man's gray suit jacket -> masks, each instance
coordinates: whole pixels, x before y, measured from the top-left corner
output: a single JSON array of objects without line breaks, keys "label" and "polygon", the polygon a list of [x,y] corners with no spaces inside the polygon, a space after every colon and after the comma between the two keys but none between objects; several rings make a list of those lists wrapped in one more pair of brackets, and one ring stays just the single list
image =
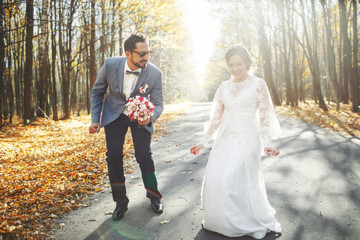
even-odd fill
[{"label": "man's gray suit jacket", "polygon": [[[128,100],[123,93],[123,89],[124,69],[127,58],[125,57],[113,57],[106,60],[99,73],[91,92],[91,117],[92,123],[101,123],[101,128],[118,118],[123,111]],[[161,114],[163,110],[162,74],[158,68],[149,62],[146,67],[147,68],[142,69],[134,88],[129,97],[133,97],[138,95],[149,99],[156,106],[152,118],[152,122],[145,127],[150,133],[154,133],[155,129],[153,124],[155,121]],[[148,87],[145,93],[142,93],[138,90],[147,83]]]}]

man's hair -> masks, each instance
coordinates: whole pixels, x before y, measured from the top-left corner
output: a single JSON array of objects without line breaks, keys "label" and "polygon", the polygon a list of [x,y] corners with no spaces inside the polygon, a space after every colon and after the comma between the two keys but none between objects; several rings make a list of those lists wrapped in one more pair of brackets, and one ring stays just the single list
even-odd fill
[{"label": "man's hair", "polygon": [[141,42],[145,42],[147,41],[147,37],[146,36],[142,34],[137,32],[133,32],[124,42],[124,50],[126,51],[130,51],[130,52],[136,49],[136,43]]},{"label": "man's hair", "polygon": [[248,67],[249,68],[252,64],[252,58],[247,48],[240,44],[232,46],[227,52],[226,51],[225,58],[226,62],[228,62],[230,58],[231,57],[236,54],[237,54],[243,58]]}]

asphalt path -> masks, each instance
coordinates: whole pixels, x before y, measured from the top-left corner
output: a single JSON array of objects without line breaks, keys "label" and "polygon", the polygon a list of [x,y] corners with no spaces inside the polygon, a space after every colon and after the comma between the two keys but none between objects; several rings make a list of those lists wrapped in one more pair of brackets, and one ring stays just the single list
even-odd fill
[{"label": "asphalt path", "polygon": [[[276,216],[282,227],[282,234],[269,233],[264,239],[269,240],[360,240],[360,139],[341,135],[304,122],[279,116],[282,133],[279,139],[273,143],[281,152],[279,157],[263,157],[262,164],[269,201],[277,212]],[[230,239],[241,240],[249,240],[254,238],[248,237],[230,238],[204,230],[201,225],[203,212],[200,208],[200,195],[202,180],[210,150],[209,146],[198,156],[190,155],[189,148],[199,142],[202,136],[204,123],[209,119],[210,103],[194,103],[182,115],[166,125],[168,135],[152,142],[153,156],[156,166],[159,188],[163,195],[164,213],[154,214],[146,197],[138,166],[133,173],[126,176],[128,194],[130,199],[129,208],[122,220],[114,222],[107,213],[114,210],[115,206],[108,187],[103,193],[97,193],[84,202],[84,206],[70,213],[59,220],[51,238],[59,240],[123,240],[127,239],[136,240],[226,240]]]}]

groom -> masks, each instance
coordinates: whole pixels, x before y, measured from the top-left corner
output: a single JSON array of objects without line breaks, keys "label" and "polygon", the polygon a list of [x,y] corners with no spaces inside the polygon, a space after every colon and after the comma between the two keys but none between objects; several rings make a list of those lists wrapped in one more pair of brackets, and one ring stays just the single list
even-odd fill
[{"label": "groom", "polygon": [[[126,133],[130,126],[135,152],[135,157],[140,167],[143,181],[146,191],[146,196],[150,199],[152,208],[155,213],[162,213],[163,207],[160,200],[162,196],[158,190],[153,159],[150,146],[151,138],[151,134],[154,133],[154,122],[161,114],[163,110],[162,75],[161,71],[149,62],[151,52],[148,45],[146,37],[139,33],[135,32],[124,41],[124,48],[126,57],[116,57],[107,59],[101,69],[92,89],[91,96],[91,118],[92,122],[89,128],[90,133],[99,132],[100,127],[104,127],[105,131],[107,146],[107,162],[110,182],[112,191],[113,199],[116,203],[116,207],[113,213],[113,220],[120,220],[128,208],[128,204],[129,200],[126,194],[125,179],[123,167],[123,146]],[[154,114],[151,118],[144,121],[132,122],[127,115],[125,105],[131,97],[137,96],[137,95],[148,98],[155,106]]]}]

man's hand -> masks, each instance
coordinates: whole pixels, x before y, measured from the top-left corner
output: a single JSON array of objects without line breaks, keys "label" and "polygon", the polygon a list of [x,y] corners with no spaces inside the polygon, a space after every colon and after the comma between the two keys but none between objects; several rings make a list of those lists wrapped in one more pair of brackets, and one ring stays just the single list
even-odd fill
[{"label": "man's hand", "polygon": [[150,121],[152,119],[149,118],[146,120],[142,121],[138,120],[138,124],[146,126],[144,125],[147,125]]},{"label": "man's hand", "polygon": [[92,123],[89,128],[89,132],[90,134],[94,133],[98,133],[100,130],[100,123]]},{"label": "man's hand", "polygon": [[193,146],[190,150],[191,153],[195,155],[198,155],[200,150],[204,148],[205,148],[205,146],[201,144],[196,144],[198,145]]},{"label": "man's hand", "polygon": [[280,152],[276,149],[274,148],[265,148],[264,151],[266,155],[271,156],[278,156]]}]

